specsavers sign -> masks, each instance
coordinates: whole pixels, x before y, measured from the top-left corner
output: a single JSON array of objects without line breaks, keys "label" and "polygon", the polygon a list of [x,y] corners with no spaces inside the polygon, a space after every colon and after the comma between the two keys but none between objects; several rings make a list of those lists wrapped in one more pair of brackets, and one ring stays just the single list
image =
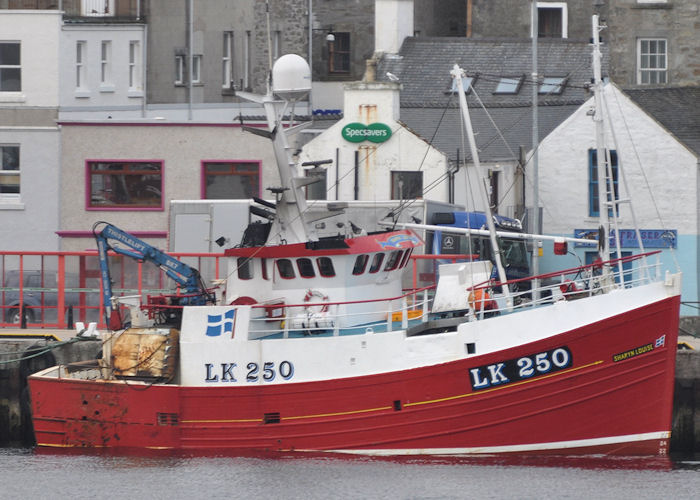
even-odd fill
[{"label": "specsavers sign", "polygon": [[371,142],[378,143],[384,142],[390,138],[393,133],[388,125],[381,123],[374,123],[367,125],[357,122],[346,124],[342,129],[342,137],[350,142],[357,143],[367,140]]}]

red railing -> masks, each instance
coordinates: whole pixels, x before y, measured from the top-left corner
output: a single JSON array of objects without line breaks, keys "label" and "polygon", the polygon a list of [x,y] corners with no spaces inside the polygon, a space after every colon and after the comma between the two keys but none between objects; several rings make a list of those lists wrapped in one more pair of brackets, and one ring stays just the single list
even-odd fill
[{"label": "red railing", "polygon": [[[75,322],[95,322],[104,329],[104,307],[97,251],[69,252],[16,252],[0,251],[0,327],[72,328]],[[177,285],[167,278],[156,266],[109,252],[114,295],[176,294]],[[475,255],[411,255],[412,266],[411,275],[413,290],[434,285],[437,260],[457,261],[475,259]],[[200,253],[168,253],[198,269],[206,282],[225,277],[225,271],[220,264],[224,254]]]},{"label": "red railing", "polygon": [[[102,299],[99,260],[96,251],[72,252],[15,252],[1,251],[0,256],[0,327],[72,328],[75,322],[96,322],[103,327],[104,307]],[[177,286],[152,264],[110,253],[110,267],[115,295],[136,295],[168,293],[177,293]],[[176,258],[188,260],[188,264],[199,269],[205,280],[220,279],[222,270],[220,263],[223,254],[198,253],[170,253]]]}]

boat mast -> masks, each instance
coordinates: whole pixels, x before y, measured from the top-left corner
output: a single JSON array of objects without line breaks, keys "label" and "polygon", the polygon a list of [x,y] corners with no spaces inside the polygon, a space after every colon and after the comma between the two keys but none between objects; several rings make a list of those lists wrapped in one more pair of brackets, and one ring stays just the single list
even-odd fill
[{"label": "boat mast", "polygon": [[[608,210],[614,198],[610,196],[609,181],[607,170],[608,157],[605,145],[605,135],[603,111],[603,84],[601,74],[601,57],[599,33],[601,29],[598,22],[599,17],[596,13],[592,18],[592,29],[593,51],[592,58],[594,77],[594,100],[595,106],[593,118],[596,128],[596,137],[598,192],[598,207],[600,220],[598,250],[599,256],[603,262],[608,262],[610,258],[609,245],[609,221]],[[606,275],[610,272],[609,264],[606,264],[604,270]]]},{"label": "boat mast", "polygon": [[494,258],[499,274],[498,280],[501,285],[509,307],[511,306],[511,299],[508,285],[503,284],[507,281],[506,273],[502,261],[501,254],[501,250],[498,244],[496,231],[490,206],[486,192],[485,177],[482,172],[478,152],[475,141],[462,81],[463,70],[456,63],[450,73],[455,80],[455,88],[458,89],[458,95],[460,107],[467,134],[471,155],[479,177],[484,184],[479,190],[485,211],[491,245],[494,254]]}]

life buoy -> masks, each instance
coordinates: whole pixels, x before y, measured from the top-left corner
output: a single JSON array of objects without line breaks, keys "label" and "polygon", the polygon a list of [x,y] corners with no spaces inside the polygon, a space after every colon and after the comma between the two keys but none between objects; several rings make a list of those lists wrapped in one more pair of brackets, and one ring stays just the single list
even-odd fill
[{"label": "life buoy", "polygon": [[489,292],[483,289],[477,289],[470,292],[468,296],[468,301],[472,310],[476,312],[483,310],[493,310],[496,306],[495,302],[493,301]]},{"label": "life buoy", "polygon": [[319,313],[326,313],[329,308],[327,301],[329,300],[328,296],[317,290],[308,289],[304,297],[304,303],[311,303],[305,307],[308,312]]}]

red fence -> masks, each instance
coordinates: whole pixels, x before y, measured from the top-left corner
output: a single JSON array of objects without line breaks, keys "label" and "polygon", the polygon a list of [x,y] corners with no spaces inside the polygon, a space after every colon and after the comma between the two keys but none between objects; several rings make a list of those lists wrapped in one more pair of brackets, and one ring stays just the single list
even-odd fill
[{"label": "red fence", "polygon": [[[13,252],[1,251],[0,256],[0,327],[73,328],[74,322],[97,322],[99,327],[104,327],[104,307],[97,251],[71,252]],[[141,296],[177,293],[177,284],[167,277],[153,264],[110,253],[110,268],[114,295],[136,295]],[[414,289],[434,284],[438,258],[455,262],[459,259],[471,258],[466,255],[439,256],[435,255],[412,255],[412,275],[406,276],[405,287]],[[223,254],[199,253],[170,253],[175,257],[198,269],[206,284],[226,276],[222,263]]]}]

